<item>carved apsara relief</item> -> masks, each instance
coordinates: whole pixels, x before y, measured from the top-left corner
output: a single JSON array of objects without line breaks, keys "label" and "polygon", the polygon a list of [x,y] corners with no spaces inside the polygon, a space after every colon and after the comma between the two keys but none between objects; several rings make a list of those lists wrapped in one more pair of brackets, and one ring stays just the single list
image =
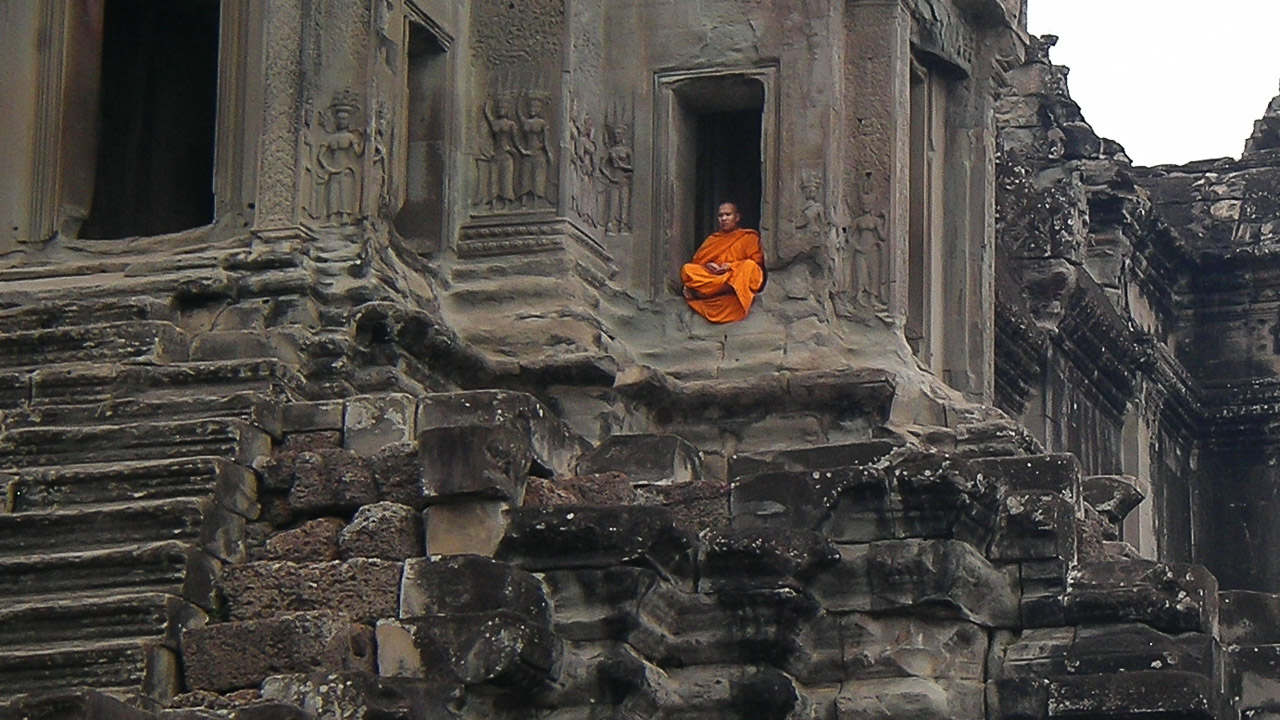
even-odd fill
[{"label": "carved apsara relief", "polygon": [[350,89],[342,89],[335,93],[327,108],[315,114],[316,119],[310,133],[315,138],[307,143],[309,150],[307,176],[313,185],[313,201],[309,203],[308,212],[312,219],[331,225],[349,225],[360,217],[365,137],[363,130],[357,128],[356,117],[361,109],[358,94]]},{"label": "carved apsara relief", "polygon": [[631,113],[620,109],[615,109],[610,115],[606,125],[608,149],[601,163],[601,173],[606,182],[606,203],[605,226],[606,234],[625,234],[631,232],[631,203],[634,169],[631,127]]},{"label": "carved apsara relief", "polygon": [[572,186],[569,190],[570,210],[589,226],[595,228],[599,228],[599,193],[597,189],[598,181],[596,176],[600,146],[594,121],[590,113],[575,108],[570,112],[569,125],[569,143],[571,172],[570,179]]},{"label": "carved apsara relief", "polygon": [[887,307],[887,283],[886,222],[884,214],[878,208],[872,186],[871,173],[866,173],[860,196],[860,211],[851,224],[849,241],[852,252],[853,286],[855,302],[865,307],[879,309]]},{"label": "carved apsara relief", "polygon": [[477,172],[477,191],[474,197],[475,204],[493,211],[547,207],[554,205],[554,132],[548,114],[550,94],[541,90],[498,90],[481,108],[487,137],[486,148],[479,153]]}]

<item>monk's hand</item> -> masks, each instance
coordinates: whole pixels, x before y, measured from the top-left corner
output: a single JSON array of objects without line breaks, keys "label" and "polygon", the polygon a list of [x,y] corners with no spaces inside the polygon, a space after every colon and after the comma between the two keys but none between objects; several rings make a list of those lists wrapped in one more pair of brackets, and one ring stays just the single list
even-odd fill
[{"label": "monk's hand", "polygon": [[714,262],[709,262],[705,266],[709,272],[718,275],[727,273],[730,269],[729,264]]}]

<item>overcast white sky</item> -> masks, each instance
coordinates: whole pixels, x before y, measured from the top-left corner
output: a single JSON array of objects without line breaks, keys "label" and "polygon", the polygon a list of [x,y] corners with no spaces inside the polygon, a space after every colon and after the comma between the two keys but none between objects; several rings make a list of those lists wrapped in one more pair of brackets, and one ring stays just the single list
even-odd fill
[{"label": "overcast white sky", "polygon": [[1280,93],[1280,44],[1276,39],[1280,24],[1280,0],[1030,0],[1028,26],[1033,35],[1055,34],[1061,38],[1050,54],[1055,63],[1070,67],[1069,90],[1097,133],[1120,142],[1137,165],[1151,165],[1227,156],[1238,158],[1255,119],[1261,116],[1271,98]]}]

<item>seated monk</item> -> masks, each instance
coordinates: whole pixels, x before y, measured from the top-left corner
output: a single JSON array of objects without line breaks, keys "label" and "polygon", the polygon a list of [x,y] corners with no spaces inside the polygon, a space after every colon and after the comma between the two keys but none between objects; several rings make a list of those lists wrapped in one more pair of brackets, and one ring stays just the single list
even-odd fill
[{"label": "seated monk", "polygon": [[692,309],[712,323],[725,323],[738,321],[746,317],[756,294],[762,290],[765,282],[764,259],[758,231],[738,227],[740,215],[735,203],[725,203],[718,206],[717,217],[719,231],[709,235],[692,257],[692,262],[683,265],[681,272],[685,298]]}]

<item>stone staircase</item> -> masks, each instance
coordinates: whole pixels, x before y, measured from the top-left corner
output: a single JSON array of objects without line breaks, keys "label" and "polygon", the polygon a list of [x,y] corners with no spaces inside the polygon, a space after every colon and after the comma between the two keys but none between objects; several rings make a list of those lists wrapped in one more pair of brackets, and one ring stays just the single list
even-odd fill
[{"label": "stone staircase", "polygon": [[36,293],[0,312],[0,481],[5,491],[0,511],[0,698],[78,686],[164,697],[177,690],[179,641],[183,627],[201,624],[218,607],[213,585],[221,564],[243,560],[245,523],[258,513],[254,459],[269,455],[280,399],[286,395],[290,372],[276,359],[191,360],[189,338],[169,305],[148,299],[107,295],[91,300],[62,300],[57,293]]}]

